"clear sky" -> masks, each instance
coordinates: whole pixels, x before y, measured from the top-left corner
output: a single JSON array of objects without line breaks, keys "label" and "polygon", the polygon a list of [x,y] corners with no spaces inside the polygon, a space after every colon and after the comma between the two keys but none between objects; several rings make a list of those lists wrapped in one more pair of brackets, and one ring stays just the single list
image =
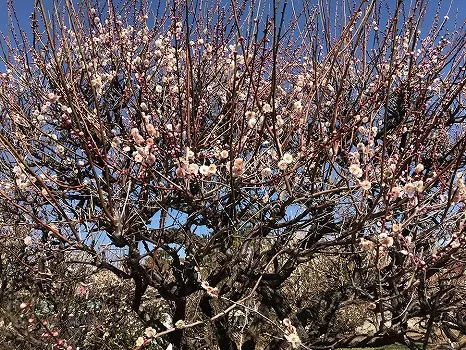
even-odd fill
[{"label": "clear sky", "polygon": [[[455,17],[456,12],[458,12],[458,22],[463,24],[466,20],[466,0],[438,0],[442,5],[442,15],[446,14],[451,2],[451,9],[449,14],[450,20]],[[16,7],[17,15],[21,24],[25,28],[30,28],[30,21],[29,16],[31,15],[34,2],[34,0],[13,0],[17,5]],[[5,32],[7,28],[8,20],[6,0],[0,0],[0,31]],[[437,0],[430,0],[430,5],[426,15],[426,22],[432,19],[434,15],[437,2]],[[384,0],[388,5],[394,6],[397,0]],[[52,0],[44,0],[46,7],[50,7]],[[151,0],[154,4],[158,1],[161,1],[165,2],[167,0]],[[272,0],[262,0],[262,4],[266,3]],[[412,0],[405,0],[405,4],[409,4]],[[59,4],[64,2],[64,0],[56,0]],[[317,3],[317,0],[311,0],[311,3]],[[72,1],[77,3],[77,0]],[[229,1],[225,0],[225,1],[229,3]]]},{"label": "clear sky", "polygon": [[[446,27],[452,28],[456,19],[458,26],[466,22],[466,0],[429,0],[429,4],[424,21],[423,31],[425,34],[426,30],[432,22],[438,2],[441,4],[441,11],[440,15],[441,19],[448,13],[450,19]],[[30,18],[33,6],[35,0],[12,0],[16,5],[16,14],[19,21],[20,25],[26,32],[30,32],[31,22]],[[6,34],[9,22],[7,8],[7,0],[0,0],[0,32]],[[394,8],[396,0],[380,0],[390,7]],[[46,8],[50,8],[54,0],[43,0]],[[260,0],[262,6],[268,7],[272,0]],[[162,1],[164,5],[169,0],[150,0],[155,8],[158,1]],[[415,0],[404,0],[405,6],[410,6],[408,5]],[[55,0],[58,5],[64,4],[65,0]],[[317,4],[318,0],[311,0],[310,5]],[[303,0],[294,0],[295,5],[300,2]],[[0,61],[0,69],[3,69],[3,65]],[[71,0],[76,3],[81,0]],[[253,3],[259,0],[249,0]],[[229,3],[229,0],[220,0]],[[101,2],[105,0],[97,0],[97,2]],[[328,0],[332,3],[336,0]],[[383,23],[379,24],[382,28]],[[279,2],[284,0],[276,0]],[[293,0],[289,0],[290,4]]]}]

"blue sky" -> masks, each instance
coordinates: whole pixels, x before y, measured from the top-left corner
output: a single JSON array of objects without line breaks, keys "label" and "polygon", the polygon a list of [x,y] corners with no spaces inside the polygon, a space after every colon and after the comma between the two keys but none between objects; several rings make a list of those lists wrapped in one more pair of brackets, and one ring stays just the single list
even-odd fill
[{"label": "blue sky", "polygon": [[[30,21],[29,16],[31,15],[34,2],[34,0],[13,0],[17,5],[16,7],[17,15],[21,24],[25,29],[30,27]],[[451,0],[451,7],[449,15],[452,24],[454,17],[458,11],[458,22],[463,24],[466,20],[466,0]],[[0,31],[4,33],[7,29],[8,20],[7,11],[7,0],[0,0]],[[430,4],[427,11],[425,24],[430,24],[435,13],[437,1],[433,0],[430,0]],[[450,5],[450,0],[439,0],[442,7],[442,11],[441,16],[445,15]],[[394,0],[384,0],[389,6],[393,7],[396,1]],[[44,0],[46,7],[50,8],[53,0]],[[65,0],[54,0],[59,4],[63,4]],[[163,0],[152,0],[153,4],[157,3],[157,1],[161,1],[166,2]],[[407,5],[412,1],[410,0],[404,0]],[[317,3],[317,0],[311,0],[311,4]],[[271,0],[266,0],[261,3],[265,4]],[[225,0],[227,4],[230,1]]]},{"label": "blue sky", "polygon": [[[440,19],[441,21],[447,13],[450,19],[447,23],[446,28],[452,28],[455,24],[460,26],[466,22],[466,0],[425,0],[428,4],[424,21],[421,27],[422,31],[421,37],[427,35],[428,30],[432,24],[438,4],[441,4]],[[16,4],[16,15],[22,29],[31,34],[31,16],[35,0],[0,0],[0,32],[4,35],[8,35],[8,19],[7,2],[11,1]],[[294,7],[299,13],[299,5],[306,0],[288,0],[289,4],[287,8],[288,16],[285,17],[285,26],[290,17],[291,11],[293,7],[289,5],[294,3]],[[65,4],[65,0],[43,0],[46,9],[51,9],[54,2],[58,5],[59,8]],[[260,3],[263,9],[270,9],[272,5],[272,0],[249,0],[250,3]],[[390,8],[391,9],[395,8],[396,0],[380,0],[379,4],[382,4],[382,9]],[[172,1],[164,0],[149,0],[155,10],[159,2],[162,8]],[[381,22],[379,26],[382,30],[386,22],[386,15],[382,15]],[[408,7],[412,3],[416,0],[404,0],[404,6]],[[310,0],[309,5],[312,7],[318,4],[318,0]],[[92,3],[105,3],[107,0],[88,0]],[[4,63],[0,60],[0,72],[5,69]],[[328,0],[331,4],[347,0]],[[230,0],[219,0],[226,4],[230,4]],[[360,0],[349,0],[350,5]],[[84,0],[71,0],[75,4]],[[3,37],[0,37],[0,42],[3,42]],[[281,4],[284,0],[277,0]],[[119,0],[115,0],[115,3],[119,3]]]}]

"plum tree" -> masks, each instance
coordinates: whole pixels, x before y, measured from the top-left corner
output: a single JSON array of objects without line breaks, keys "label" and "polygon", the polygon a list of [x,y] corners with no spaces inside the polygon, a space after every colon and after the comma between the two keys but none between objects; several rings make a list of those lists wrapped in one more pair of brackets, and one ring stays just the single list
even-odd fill
[{"label": "plum tree", "polygon": [[[455,20],[437,14],[432,25],[423,31],[424,1],[400,2],[387,11],[381,1],[339,2],[327,5],[274,0],[271,4],[175,1],[166,6],[134,1],[113,2],[69,1],[46,8],[42,0],[35,1],[31,35],[18,28],[2,41],[4,70],[0,75],[0,194],[4,221],[2,261],[15,261],[10,267],[30,282],[20,286],[1,271],[5,290],[13,287],[17,311],[0,306],[12,320],[20,311],[35,323],[43,319],[43,327],[17,321],[14,342],[52,344],[57,349],[93,348],[93,344],[84,345],[72,321],[48,328],[46,317],[73,319],[65,301],[85,296],[91,276],[110,272],[121,283],[118,305],[128,305],[135,321],[124,346],[155,348],[171,343],[175,349],[212,348],[231,349],[363,345],[398,341],[417,348],[407,329],[410,318],[425,319],[424,348],[442,331],[451,339],[466,331],[463,274],[466,188],[463,172],[466,164],[465,99],[465,38],[463,24],[447,25]],[[376,333],[358,337],[331,331],[338,310],[354,301],[369,303],[380,319]],[[117,336],[119,327],[103,318],[101,335]],[[316,280],[318,302],[291,296],[305,294]],[[158,307],[146,307],[148,294]],[[66,282],[75,274],[76,285]],[[11,255],[5,247],[15,245]],[[106,305],[105,297],[96,304]]]}]

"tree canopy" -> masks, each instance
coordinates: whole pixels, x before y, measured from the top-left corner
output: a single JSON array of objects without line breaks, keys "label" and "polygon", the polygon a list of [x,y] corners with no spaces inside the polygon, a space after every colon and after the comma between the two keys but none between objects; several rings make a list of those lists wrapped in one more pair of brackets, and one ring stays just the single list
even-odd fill
[{"label": "tree canopy", "polygon": [[[159,348],[191,349],[318,348],[400,342],[414,349],[419,346],[407,329],[410,319],[422,322],[421,341],[426,348],[439,334],[453,341],[466,332],[465,272],[465,211],[466,187],[463,173],[466,165],[465,94],[465,24],[438,14],[425,31],[425,1],[399,2],[389,10],[378,0],[334,4],[282,1],[258,4],[247,2],[175,2],[166,6],[134,1],[67,1],[48,10],[41,0],[35,1],[31,36],[13,26],[2,42],[4,71],[0,73],[0,202],[3,228],[0,234],[0,321],[10,325],[0,335],[10,347],[35,348],[52,344],[54,349]],[[336,331],[336,317],[351,305],[363,305],[379,319],[372,334]]]}]

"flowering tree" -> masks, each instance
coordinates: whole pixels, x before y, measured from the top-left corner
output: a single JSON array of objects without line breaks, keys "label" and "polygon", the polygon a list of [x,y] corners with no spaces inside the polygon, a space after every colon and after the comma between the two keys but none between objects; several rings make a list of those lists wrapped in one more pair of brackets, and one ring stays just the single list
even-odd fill
[{"label": "flowering tree", "polygon": [[[19,28],[3,44],[5,70],[0,75],[0,192],[4,217],[3,246],[13,246],[24,253],[5,256],[29,282],[34,298],[21,287],[14,290],[17,311],[0,306],[11,318],[19,312],[44,326],[15,325],[17,337],[34,345],[52,342],[56,349],[83,348],[76,331],[47,327],[47,317],[70,316],[65,302],[52,304],[42,316],[40,300],[57,298],[54,285],[86,295],[86,287],[66,283],[73,274],[79,283],[89,283],[90,274],[112,273],[127,291],[119,303],[130,305],[137,329],[130,345],[157,349],[170,342],[175,349],[218,347],[222,349],[300,347],[402,342],[415,349],[416,345],[408,334],[408,321],[415,317],[425,320],[424,348],[442,329],[451,340],[466,331],[463,284],[466,187],[462,173],[466,164],[465,99],[465,34],[460,24],[450,34],[445,26],[451,19],[438,16],[425,34],[422,30],[423,0],[407,6],[400,1],[386,13],[380,1],[363,1],[351,7],[337,2],[335,26],[327,14],[333,7],[275,0],[270,8],[245,2],[175,3],[166,8],[130,1],[119,3],[82,1],[76,6],[69,0],[49,16],[42,0],[35,2],[30,38]],[[360,336],[331,333],[335,313],[344,305],[357,301],[368,302],[381,319],[374,334]],[[336,287],[324,295],[328,304],[301,305],[292,296],[292,286],[302,294],[308,269],[317,263],[341,267],[329,271],[322,282]],[[145,306],[148,294],[165,313]],[[44,274],[52,288],[42,287]]]}]

